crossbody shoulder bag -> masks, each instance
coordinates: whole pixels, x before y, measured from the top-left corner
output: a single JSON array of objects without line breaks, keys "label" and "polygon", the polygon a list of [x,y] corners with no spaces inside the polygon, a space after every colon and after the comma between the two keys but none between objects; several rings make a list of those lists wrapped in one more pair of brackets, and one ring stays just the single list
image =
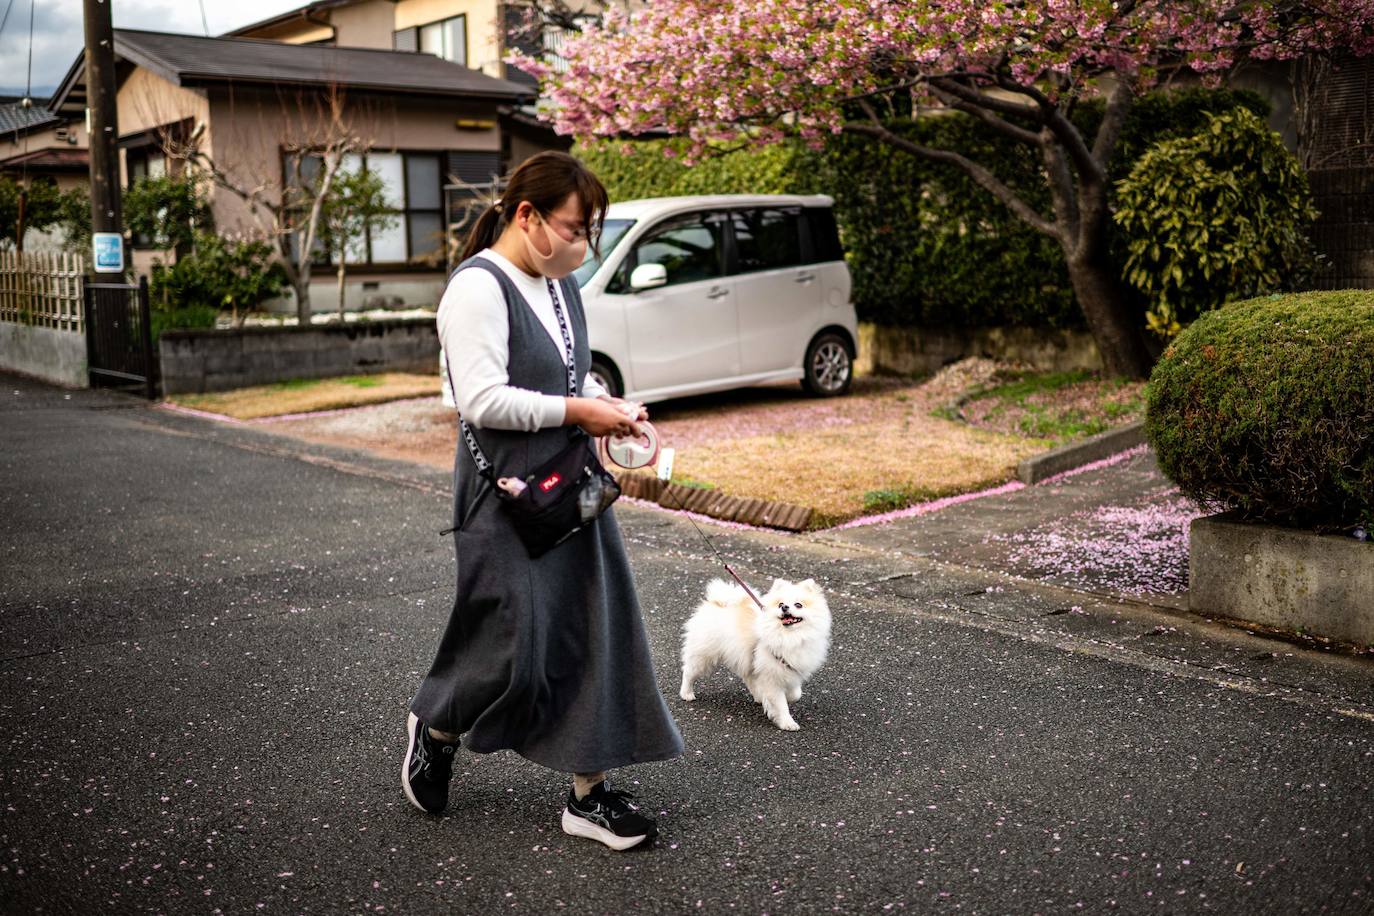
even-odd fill
[{"label": "crossbody shoulder bag", "polygon": [[[588,526],[619,497],[620,488],[614,477],[604,468],[588,435],[574,426],[570,432],[570,442],[565,448],[521,478],[526,487],[517,495],[496,485],[498,473],[481,449],[474,432],[466,420],[460,419],[460,432],[475,466],[486,484],[456,530],[463,530],[487,494],[494,491],[530,556],[538,558]],[[578,390],[573,345],[564,313],[553,280],[546,278],[566,353],[568,397],[576,397]]]}]

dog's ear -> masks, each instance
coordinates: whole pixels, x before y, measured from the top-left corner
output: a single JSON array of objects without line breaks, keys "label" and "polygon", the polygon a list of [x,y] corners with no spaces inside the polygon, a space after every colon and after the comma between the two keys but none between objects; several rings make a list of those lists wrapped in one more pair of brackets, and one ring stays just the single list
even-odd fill
[{"label": "dog's ear", "polygon": [[816,595],[820,595],[822,591],[815,581],[809,578],[798,583],[798,587]]},{"label": "dog's ear", "polygon": [[791,586],[793,584],[786,579],[775,578],[769,590],[771,591]]}]

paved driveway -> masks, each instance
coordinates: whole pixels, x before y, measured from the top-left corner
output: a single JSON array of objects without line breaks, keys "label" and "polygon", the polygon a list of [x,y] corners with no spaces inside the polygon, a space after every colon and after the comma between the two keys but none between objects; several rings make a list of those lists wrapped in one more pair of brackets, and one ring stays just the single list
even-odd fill
[{"label": "paved driveway", "polygon": [[833,656],[797,707],[800,733],[775,730],[726,676],[709,677],[690,706],[674,695],[677,631],[706,580],[721,571],[693,529],[677,518],[628,507],[621,511],[662,683],[688,743],[685,757],[616,774],[662,816],[657,845],[624,855],[563,836],[556,824],[566,780],[507,753],[461,759],[448,817],[426,818],[407,806],[397,786],[404,708],[437,640],[452,598],[445,473],[176,416],[89,392],[72,396],[7,377],[0,405],[0,724],[5,740],[0,782],[0,912],[764,913],[959,912],[1369,912],[1374,851],[1374,682],[1369,665],[1148,611],[876,547],[710,530],[718,545],[750,577],[814,575],[829,591],[838,619]]}]

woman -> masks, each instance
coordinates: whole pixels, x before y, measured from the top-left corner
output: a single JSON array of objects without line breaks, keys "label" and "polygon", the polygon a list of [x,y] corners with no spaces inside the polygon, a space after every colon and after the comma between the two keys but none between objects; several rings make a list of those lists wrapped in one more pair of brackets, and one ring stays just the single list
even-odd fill
[{"label": "woman", "polygon": [[[607,788],[605,771],[628,764],[668,759],[682,754],[683,742],[658,688],[625,549],[611,510],[538,559],[530,557],[498,500],[482,490],[490,485],[477,471],[476,460],[461,436],[455,466],[454,533],[457,556],[457,596],[435,660],[411,706],[402,782],[409,801],[430,814],[444,810],[456,745],[484,753],[506,748],[547,767],[574,774],[561,825],[565,831],[623,850],[656,835],[656,824],[627,801],[631,794]],[[593,174],[567,153],[545,152],[528,160],[511,176],[504,197],[481,216],[441,301],[437,322],[454,398],[494,476],[521,478],[569,445],[571,426],[594,436],[635,432],[634,419],[647,419],[645,410],[612,398],[592,379],[585,317],[576,283],[568,278],[599,238],[608,194]]]}]

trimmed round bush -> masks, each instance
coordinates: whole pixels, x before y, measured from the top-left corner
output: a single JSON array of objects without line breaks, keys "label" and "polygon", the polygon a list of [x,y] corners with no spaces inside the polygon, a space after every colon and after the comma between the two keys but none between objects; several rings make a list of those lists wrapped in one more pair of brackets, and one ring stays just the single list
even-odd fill
[{"label": "trimmed round bush", "polygon": [[1148,389],[1146,431],[1164,473],[1187,495],[1212,508],[1240,510],[1246,517],[1292,526],[1334,530],[1374,521],[1374,291],[1351,290],[1277,295],[1238,302],[1201,316],[1169,345],[1154,370]]}]

